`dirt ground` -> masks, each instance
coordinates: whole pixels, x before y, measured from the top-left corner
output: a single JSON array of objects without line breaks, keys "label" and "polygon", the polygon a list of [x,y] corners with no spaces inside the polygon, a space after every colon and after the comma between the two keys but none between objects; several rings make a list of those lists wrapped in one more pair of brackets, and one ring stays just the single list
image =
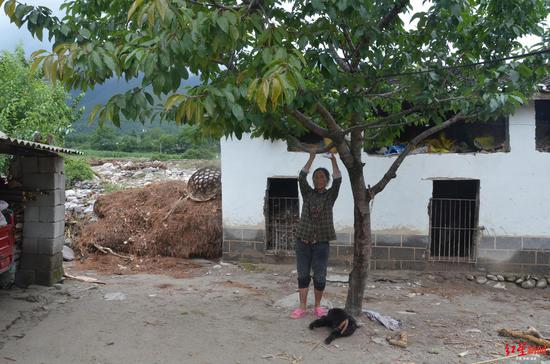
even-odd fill
[{"label": "dirt ground", "polygon": [[[131,363],[454,363],[473,363],[506,357],[505,344],[514,345],[515,340],[498,336],[498,328],[524,329],[534,325],[544,336],[550,336],[550,290],[526,290],[511,284],[504,290],[482,286],[465,280],[460,273],[444,274],[417,272],[373,272],[369,278],[364,307],[401,320],[410,344],[404,349],[389,345],[384,338],[398,334],[364,317],[358,318],[363,324],[352,337],[336,339],[329,347],[321,342],[329,333],[323,328],[310,331],[307,326],[315,317],[311,314],[300,320],[288,319],[290,309],[275,307],[276,302],[296,292],[296,278],[292,266],[276,265],[222,265],[205,260],[159,259],[163,262],[137,261],[127,264],[115,257],[101,258],[107,263],[72,263],[64,268],[67,273],[101,279],[106,285],[86,283],[69,279],[53,287],[32,286],[28,288],[0,291],[0,363],[88,363],[92,364]],[[347,288],[341,283],[328,283],[326,297],[336,307],[343,307]],[[524,357],[494,361],[498,363],[550,363],[550,357]],[[156,274],[143,274],[152,264],[157,266]],[[126,267],[113,270],[119,264]]]}]

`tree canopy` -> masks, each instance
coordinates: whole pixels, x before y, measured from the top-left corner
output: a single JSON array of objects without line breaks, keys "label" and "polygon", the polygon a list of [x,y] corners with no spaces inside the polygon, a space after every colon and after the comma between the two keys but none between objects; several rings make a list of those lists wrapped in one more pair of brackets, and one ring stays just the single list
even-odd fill
[{"label": "tree canopy", "polygon": [[[206,133],[217,136],[250,132],[270,138],[285,138],[289,135],[298,135],[314,123],[323,128],[329,127],[319,108],[327,110],[343,130],[358,125],[385,123],[390,124],[440,122],[451,112],[484,119],[509,112],[533,92],[536,82],[548,73],[548,56],[544,53],[505,62],[497,60],[528,52],[520,43],[521,36],[532,34],[544,37],[536,50],[548,50],[548,28],[544,21],[549,11],[548,3],[541,0],[435,0],[427,10],[411,16],[412,25],[404,24],[400,15],[412,8],[408,1],[283,1],[134,0],[72,0],[62,4],[67,16],[60,20],[52,16],[50,10],[9,0],[4,5],[6,12],[17,25],[26,25],[30,32],[41,38],[45,28],[54,40],[53,51],[37,51],[35,60],[42,65],[46,76],[55,81],[60,79],[67,87],[85,89],[112,77],[134,78],[143,74],[142,87],[114,96],[106,105],[97,107],[91,116],[118,124],[121,114],[133,120],[158,111],[165,119],[199,124]],[[392,139],[403,127],[399,125],[378,129],[368,128],[367,133],[383,139]],[[203,83],[180,95],[176,90],[190,73],[199,74]],[[151,84],[154,93],[170,95],[163,109],[155,108],[155,100],[146,89]],[[289,115],[302,120],[298,124]]]},{"label": "tree canopy", "polygon": [[28,139],[32,138],[34,132],[39,132],[44,137],[51,133],[56,139],[56,143],[63,143],[63,139],[73,122],[80,118],[81,112],[77,109],[78,97],[71,101],[68,94],[61,86],[53,87],[42,79],[41,73],[32,70],[26,59],[22,49],[18,48],[14,53],[3,52],[0,56],[0,130],[12,137]]}]

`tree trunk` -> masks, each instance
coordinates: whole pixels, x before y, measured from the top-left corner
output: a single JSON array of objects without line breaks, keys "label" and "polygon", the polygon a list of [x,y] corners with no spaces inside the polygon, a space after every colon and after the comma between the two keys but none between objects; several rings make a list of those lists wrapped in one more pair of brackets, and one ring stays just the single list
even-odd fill
[{"label": "tree trunk", "polygon": [[367,277],[370,266],[370,261],[372,246],[372,240],[369,199],[367,195],[365,183],[361,167],[358,171],[350,171],[350,179],[354,202],[354,248],[353,265],[349,277],[349,286],[346,304],[346,311],[355,316],[361,315],[362,309],[362,305]]}]

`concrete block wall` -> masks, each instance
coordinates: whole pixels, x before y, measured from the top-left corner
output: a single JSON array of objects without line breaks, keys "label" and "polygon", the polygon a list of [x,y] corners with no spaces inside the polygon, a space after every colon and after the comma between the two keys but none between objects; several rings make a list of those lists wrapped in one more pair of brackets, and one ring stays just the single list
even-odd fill
[{"label": "concrete block wall", "polygon": [[[429,260],[429,236],[425,235],[385,234],[373,233],[374,241],[371,258],[371,269],[454,271],[471,271],[482,270],[506,272],[550,273],[550,238],[487,236],[483,236],[480,240],[477,251],[477,260],[476,264],[466,263],[433,262]],[[224,260],[272,263],[295,263],[294,256],[285,257],[266,255],[266,248],[264,240],[264,231],[260,229],[246,229],[224,228],[223,256]],[[353,259],[352,233],[337,233],[337,240],[332,242],[329,260],[329,264],[351,267]]]},{"label": "concrete block wall", "polygon": [[20,158],[21,174],[21,181],[25,189],[39,191],[39,196],[34,200],[26,202],[24,213],[23,238],[21,262],[20,268],[16,274],[16,285],[27,286],[31,284],[51,285],[61,280],[63,275],[62,252],[64,242],[65,196],[65,185],[64,162],[60,156],[25,156]]}]

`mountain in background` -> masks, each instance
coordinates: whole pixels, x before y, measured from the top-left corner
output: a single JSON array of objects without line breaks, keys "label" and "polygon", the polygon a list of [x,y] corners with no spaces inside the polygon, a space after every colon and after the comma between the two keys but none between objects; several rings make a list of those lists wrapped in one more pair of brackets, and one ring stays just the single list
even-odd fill
[{"label": "mountain in background", "polygon": [[[85,109],[81,120],[73,124],[74,134],[85,135],[91,134],[98,126],[97,121],[92,124],[88,124],[88,116],[95,105],[100,104],[104,105],[111,97],[117,94],[125,92],[136,87],[141,86],[141,77],[127,81],[124,79],[109,79],[103,84],[94,86],[94,89],[88,89],[79,104],[79,107],[84,107]],[[174,123],[162,123],[158,120],[146,121],[143,125],[140,121],[122,120],[120,128],[116,128],[112,123],[106,123],[105,125],[117,129],[118,133],[123,135],[148,129],[159,128],[168,132],[172,132],[178,130],[179,126]],[[188,86],[194,86],[200,84],[200,80],[198,76],[192,76],[187,80],[182,82],[180,89],[183,93],[183,87]],[[71,94],[74,98],[82,92],[78,90],[72,90]]]}]

